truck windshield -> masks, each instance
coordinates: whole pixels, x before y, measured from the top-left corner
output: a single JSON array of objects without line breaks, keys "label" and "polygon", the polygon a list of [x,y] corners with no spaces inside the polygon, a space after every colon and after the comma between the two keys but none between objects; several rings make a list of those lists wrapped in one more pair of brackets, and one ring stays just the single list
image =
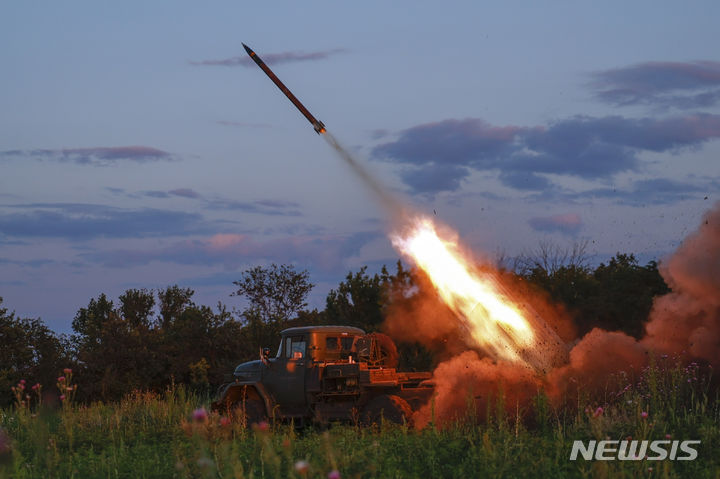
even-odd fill
[{"label": "truck windshield", "polygon": [[300,359],[304,358],[305,354],[306,346],[306,341],[304,337],[300,336],[293,337],[287,337],[285,347],[285,357],[291,359]]},{"label": "truck windshield", "polygon": [[355,336],[344,336],[340,337],[328,336],[326,339],[326,350],[331,351],[351,351]]}]

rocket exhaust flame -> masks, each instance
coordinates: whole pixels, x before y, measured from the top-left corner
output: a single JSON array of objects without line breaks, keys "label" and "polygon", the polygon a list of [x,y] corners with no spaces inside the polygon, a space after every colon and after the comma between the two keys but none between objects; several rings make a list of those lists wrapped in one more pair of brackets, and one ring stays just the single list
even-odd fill
[{"label": "rocket exhaust flame", "polygon": [[493,358],[523,364],[538,372],[544,372],[567,360],[567,351],[559,337],[532,309],[529,305],[516,302],[492,274],[474,267],[471,261],[462,254],[455,239],[443,239],[439,236],[433,223],[429,218],[415,217],[403,231],[396,231],[391,234],[392,244],[426,273],[443,301],[462,322],[468,334],[467,345],[482,350]]}]

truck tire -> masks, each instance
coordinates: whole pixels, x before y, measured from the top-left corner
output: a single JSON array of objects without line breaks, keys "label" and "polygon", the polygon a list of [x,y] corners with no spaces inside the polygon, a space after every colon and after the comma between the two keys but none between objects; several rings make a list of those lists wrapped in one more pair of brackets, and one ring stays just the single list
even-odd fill
[{"label": "truck tire", "polygon": [[401,397],[394,395],[382,395],[375,397],[368,402],[363,409],[362,416],[362,420],[365,425],[381,424],[382,420],[397,424],[411,424],[412,418],[412,410],[408,403]]},{"label": "truck tire", "polygon": [[216,403],[220,407],[216,408],[221,411],[226,410],[230,416],[237,420],[243,421],[248,428],[254,424],[268,421],[268,417],[265,408],[264,402],[254,387],[250,386],[237,386],[231,385],[225,389],[221,399]]},{"label": "truck tire", "polygon": [[239,419],[244,420],[247,427],[264,422],[268,422],[268,417],[265,411],[265,406],[263,401],[258,397],[248,397],[244,403],[240,402],[236,403],[234,408],[235,414]]}]

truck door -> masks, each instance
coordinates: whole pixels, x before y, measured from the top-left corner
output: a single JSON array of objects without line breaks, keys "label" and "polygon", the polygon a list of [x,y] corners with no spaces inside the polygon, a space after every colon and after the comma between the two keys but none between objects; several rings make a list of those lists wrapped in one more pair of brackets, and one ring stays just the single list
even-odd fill
[{"label": "truck door", "polygon": [[279,405],[282,413],[288,415],[304,415],[306,408],[305,385],[305,373],[308,360],[307,355],[307,335],[284,336],[279,357],[276,357],[268,371],[266,371],[267,376],[264,382],[268,387]]}]

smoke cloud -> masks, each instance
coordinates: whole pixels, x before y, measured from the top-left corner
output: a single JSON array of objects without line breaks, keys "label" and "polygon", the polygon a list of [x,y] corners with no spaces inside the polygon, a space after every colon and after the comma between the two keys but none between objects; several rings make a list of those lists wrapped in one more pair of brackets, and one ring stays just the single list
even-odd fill
[{"label": "smoke cloud", "polygon": [[661,264],[661,274],[673,291],[655,300],[646,329],[647,335],[641,342],[649,348],[668,354],[672,354],[684,351],[694,358],[706,361],[716,366],[720,365],[720,201],[704,217],[698,230],[690,235],[667,262]]},{"label": "smoke cloud", "polygon": [[418,341],[431,349],[442,362],[434,369],[433,378],[436,385],[434,400],[416,412],[414,418],[416,427],[424,427],[432,420],[441,426],[470,412],[482,419],[490,397],[496,397],[502,391],[507,412],[513,412],[518,405],[526,404],[542,389],[556,406],[576,400],[581,392],[596,396],[613,385],[614,375],[622,371],[640,371],[649,361],[652,355],[679,355],[720,367],[720,202],[704,217],[698,230],[690,235],[671,257],[661,264],[661,274],[672,289],[671,293],[656,298],[646,326],[646,334],[640,341],[624,333],[596,328],[581,338],[577,338],[572,322],[562,306],[553,304],[543,294],[509,275],[497,273],[504,286],[526,302],[538,313],[568,346],[570,352],[566,363],[557,366],[543,374],[537,374],[517,363],[491,360],[480,351],[470,350],[462,340],[463,330],[458,320],[438,299],[429,282],[418,275],[417,288],[410,297],[395,302],[388,312],[384,328],[392,338],[402,341]]},{"label": "smoke cloud", "polygon": [[433,401],[425,405],[415,413],[413,418],[415,426],[419,428],[425,427],[431,420],[441,425],[460,418],[469,413],[480,415],[497,403],[499,394],[503,395],[502,402],[510,409],[515,409],[516,405],[525,403],[536,394],[541,386],[541,381],[528,369],[515,363],[509,363],[501,361],[495,362],[486,357],[482,358],[474,351],[466,351],[439,365],[434,372],[436,387],[436,395]]}]

